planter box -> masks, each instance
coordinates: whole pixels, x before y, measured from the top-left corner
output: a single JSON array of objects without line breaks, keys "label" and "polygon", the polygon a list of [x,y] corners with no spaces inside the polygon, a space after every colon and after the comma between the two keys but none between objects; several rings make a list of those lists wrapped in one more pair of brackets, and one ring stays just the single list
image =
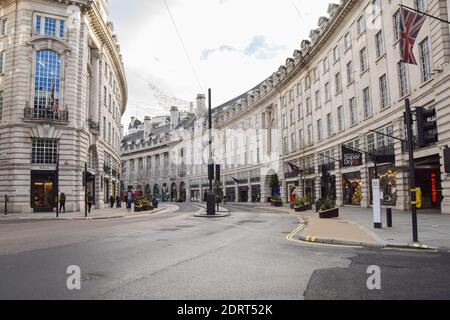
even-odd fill
[{"label": "planter box", "polygon": [[283,206],[283,202],[279,201],[272,201],[271,204],[272,202],[272,206],[277,207],[281,207]]},{"label": "planter box", "polygon": [[332,209],[324,211],[320,211],[319,213],[319,217],[322,219],[326,219],[335,218],[339,217],[339,208],[335,208],[333,209]]},{"label": "planter box", "polygon": [[297,212],[305,212],[309,210],[311,210],[312,206],[311,204],[307,204],[309,205],[305,205],[298,207],[296,207],[295,210]]},{"label": "planter box", "polygon": [[142,207],[142,211],[152,211],[153,210],[153,206],[149,205],[145,206]]},{"label": "planter box", "polygon": [[138,206],[134,206],[134,212],[142,212],[142,207]]}]

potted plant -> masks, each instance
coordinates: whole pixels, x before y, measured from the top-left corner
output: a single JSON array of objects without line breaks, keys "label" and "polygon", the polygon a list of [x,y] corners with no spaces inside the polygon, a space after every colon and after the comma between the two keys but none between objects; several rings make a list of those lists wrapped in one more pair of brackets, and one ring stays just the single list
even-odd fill
[{"label": "potted plant", "polygon": [[282,201],[281,196],[277,195],[273,195],[275,196],[272,196],[271,201],[272,206],[278,207],[282,207],[283,206],[283,202]]},{"label": "potted plant", "polygon": [[322,219],[336,218],[339,217],[339,208],[336,207],[336,205],[335,201],[331,200],[325,200],[327,201],[323,201],[323,203],[320,209],[319,213],[319,217]]},{"label": "potted plant", "polygon": [[142,203],[140,199],[136,199],[134,203],[134,212],[141,212],[142,210]]},{"label": "potted plant", "polygon": [[294,208],[296,212],[304,212],[311,209],[311,204],[308,198],[304,197],[297,197],[294,203]]}]

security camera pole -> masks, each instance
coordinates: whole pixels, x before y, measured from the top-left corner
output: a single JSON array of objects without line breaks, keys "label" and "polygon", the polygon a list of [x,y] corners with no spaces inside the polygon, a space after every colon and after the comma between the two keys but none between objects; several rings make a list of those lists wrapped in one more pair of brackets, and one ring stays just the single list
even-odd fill
[{"label": "security camera pole", "polygon": [[211,93],[211,89],[208,89],[209,110],[208,111],[209,133],[209,153],[208,168],[209,190],[207,194],[207,215],[215,215],[216,213],[215,207],[216,197],[213,191],[214,169],[214,162],[212,156],[212,110]]}]

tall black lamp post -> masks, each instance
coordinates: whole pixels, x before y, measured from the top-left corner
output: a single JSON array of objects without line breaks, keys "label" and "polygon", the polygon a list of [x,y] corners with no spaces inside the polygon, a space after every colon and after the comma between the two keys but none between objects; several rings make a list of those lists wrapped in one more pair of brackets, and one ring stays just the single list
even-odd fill
[{"label": "tall black lamp post", "polygon": [[209,153],[208,168],[209,190],[207,194],[207,215],[216,215],[215,201],[216,203],[216,196],[213,190],[214,170],[214,161],[212,157],[212,110],[211,93],[211,89],[208,89],[208,93],[209,107],[208,111],[209,133]]}]

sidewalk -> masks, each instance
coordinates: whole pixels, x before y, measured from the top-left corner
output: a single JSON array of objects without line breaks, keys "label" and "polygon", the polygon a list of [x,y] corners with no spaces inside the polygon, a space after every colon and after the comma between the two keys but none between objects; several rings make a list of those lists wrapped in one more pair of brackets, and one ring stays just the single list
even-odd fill
[{"label": "sidewalk", "polygon": [[[160,203],[158,208],[151,211],[134,213],[134,209],[130,210],[126,209],[126,207],[120,208],[115,208],[93,209],[88,214],[88,219],[91,220],[137,217],[156,214],[157,213],[169,211],[170,212],[175,211],[179,208],[175,205],[171,204]],[[0,221],[29,220],[53,220],[57,219],[66,220],[81,220],[86,219],[84,211],[82,212],[59,213],[59,218],[56,218],[56,212],[52,213],[34,213],[20,214],[14,213],[0,216]]]},{"label": "sidewalk", "polygon": [[[386,210],[383,208],[383,229],[375,229],[373,223],[373,212],[371,208],[344,207],[340,208],[340,217],[333,219],[319,219],[318,214],[312,210],[305,213],[297,213],[287,205],[280,208],[271,207],[271,210],[276,210],[287,213],[299,215],[305,222],[299,236],[301,240],[312,242],[319,242],[331,244],[366,245],[375,245],[395,247],[413,247],[418,245],[412,243],[412,222],[411,213],[397,210],[393,210],[393,228],[387,228],[386,221]],[[450,215],[437,214],[432,210],[421,210],[418,215],[418,226],[419,242],[421,247],[438,248],[446,251],[450,251]],[[266,208],[270,208],[267,204],[262,204],[257,207]]]}]

